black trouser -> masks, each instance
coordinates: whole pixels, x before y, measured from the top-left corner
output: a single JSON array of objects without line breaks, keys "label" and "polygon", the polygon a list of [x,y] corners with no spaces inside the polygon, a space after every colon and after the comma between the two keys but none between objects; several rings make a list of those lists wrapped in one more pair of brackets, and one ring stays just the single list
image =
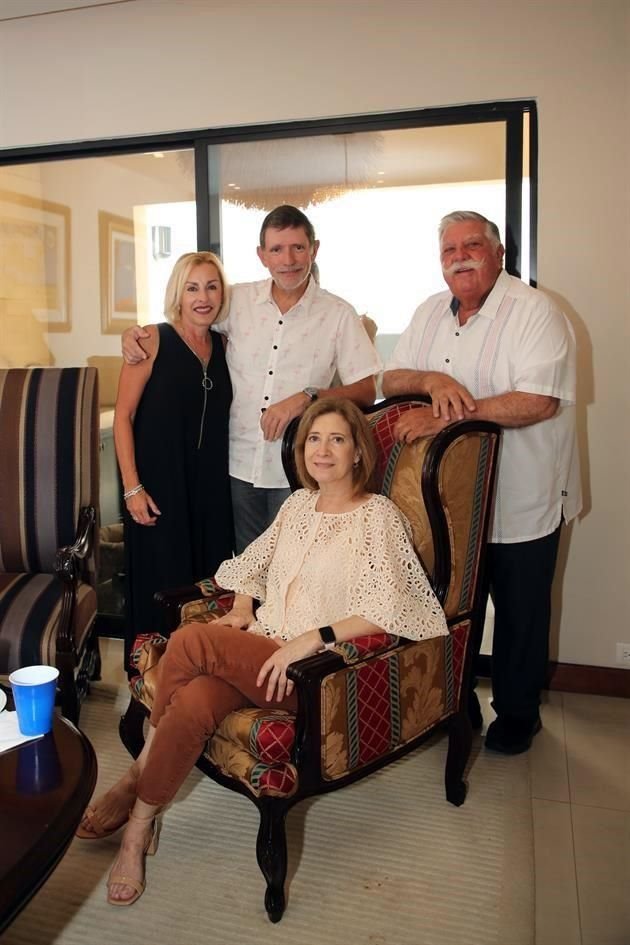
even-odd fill
[{"label": "black trouser", "polygon": [[512,544],[489,543],[487,553],[484,609],[488,590],[494,603],[495,615],[492,655],[492,674],[493,706],[497,715],[527,720],[535,719],[539,710],[541,690],[545,687],[548,659],[551,601],[551,591],[557,555],[561,525],[554,532],[540,539]]}]

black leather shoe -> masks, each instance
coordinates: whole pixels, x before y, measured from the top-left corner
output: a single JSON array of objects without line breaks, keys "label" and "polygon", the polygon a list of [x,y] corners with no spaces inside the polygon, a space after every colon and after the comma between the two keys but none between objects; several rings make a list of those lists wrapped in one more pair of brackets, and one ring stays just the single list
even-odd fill
[{"label": "black leather shoe", "polygon": [[506,716],[495,719],[488,728],[485,741],[485,748],[507,754],[517,754],[527,751],[530,747],[534,736],[542,727],[540,717],[536,716],[534,720]]},{"label": "black leather shoe", "polygon": [[478,697],[475,691],[471,690],[468,701],[468,714],[473,731],[480,731],[483,725],[483,717]]}]

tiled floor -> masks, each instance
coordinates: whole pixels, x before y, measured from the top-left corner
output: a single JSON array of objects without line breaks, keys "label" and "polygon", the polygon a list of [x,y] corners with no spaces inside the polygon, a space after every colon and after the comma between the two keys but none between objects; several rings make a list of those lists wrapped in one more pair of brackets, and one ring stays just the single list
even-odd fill
[{"label": "tiled floor", "polygon": [[[534,827],[536,886],[536,945],[630,945],[630,700],[554,692],[549,692],[541,711],[543,729],[535,739],[529,754]],[[480,691],[484,717],[488,723],[495,716],[489,705],[490,688],[485,683]]]},{"label": "tiled floor", "polygon": [[[630,700],[550,692],[541,710],[543,728],[529,752],[530,778],[534,824],[536,899],[536,945],[630,945]],[[121,678],[121,641],[102,640],[104,671],[109,679]],[[489,685],[482,681],[478,690],[486,724],[494,718]]]}]

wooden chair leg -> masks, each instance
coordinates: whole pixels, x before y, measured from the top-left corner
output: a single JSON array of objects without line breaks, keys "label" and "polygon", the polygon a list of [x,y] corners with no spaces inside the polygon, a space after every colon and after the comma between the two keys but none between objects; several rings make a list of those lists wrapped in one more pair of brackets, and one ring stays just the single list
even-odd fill
[{"label": "wooden chair leg", "polygon": [[472,727],[467,713],[467,709],[465,706],[449,720],[449,743],[445,774],[445,784],[447,800],[456,806],[461,806],[464,802],[466,795],[467,787],[463,777],[470,753],[472,742]]},{"label": "wooden chair leg", "polygon": [[265,908],[272,923],[279,922],[286,907],[284,889],[287,871],[287,853],[285,821],[289,806],[280,799],[263,799],[258,802],[260,821],[256,849],[258,863],[267,883],[265,898]]},{"label": "wooden chair leg", "polygon": [[145,739],[143,729],[144,722],[147,716],[147,711],[143,705],[136,699],[131,696],[128,708],[125,713],[121,718],[119,724],[119,735],[123,744],[129,753],[136,759],[143,748]]},{"label": "wooden chair leg", "polygon": [[59,689],[61,714],[78,727],[80,710],[80,702],[74,672],[74,661],[72,655],[63,653],[57,655],[57,666],[59,670]]},{"label": "wooden chair leg", "polygon": [[100,648],[100,642],[98,636],[95,634],[93,646],[93,654],[91,660],[92,666],[89,678],[90,681],[101,681],[101,676],[102,664]]}]

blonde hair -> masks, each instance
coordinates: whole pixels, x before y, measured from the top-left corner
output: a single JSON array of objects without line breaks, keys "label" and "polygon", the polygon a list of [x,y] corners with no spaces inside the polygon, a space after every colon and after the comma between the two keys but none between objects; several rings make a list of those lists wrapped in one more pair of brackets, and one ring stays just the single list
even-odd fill
[{"label": "blonde hair", "polygon": [[188,252],[181,256],[174,265],[165,290],[164,315],[169,322],[179,321],[181,317],[181,300],[186,282],[192,269],[199,264],[212,264],[217,270],[222,290],[222,303],[214,322],[219,322],[226,316],[229,306],[229,287],[223,266],[218,256],[209,251]]},{"label": "blonde hair", "polygon": [[312,491],[318,491],[319,485],[307,471],[304,459],[304,452],[306,440],[316,419],[322,415],[335,414],[343,418],[349,426],[354,444],[359,454],[359,460],[352,473],[355,494],[365,491],[378,493],[375,483],[375,472],[377,453],[372,433],[366,418],[359,408],[351,401],[345,398],[325,397],[316,401],[307,408],[301,419],[297,430],[294,448],[294,459],[299,480],[304,487]]}]

